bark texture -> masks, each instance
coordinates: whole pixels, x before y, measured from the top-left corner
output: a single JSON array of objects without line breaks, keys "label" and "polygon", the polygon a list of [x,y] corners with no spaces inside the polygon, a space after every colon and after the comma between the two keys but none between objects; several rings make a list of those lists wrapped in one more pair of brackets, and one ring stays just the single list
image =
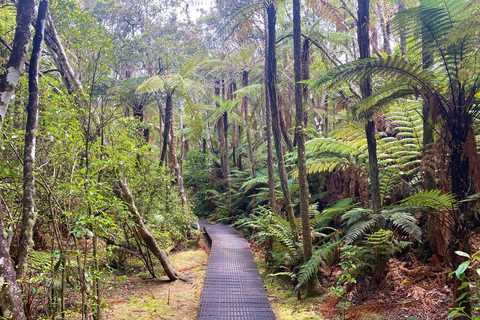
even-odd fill
[{"label": "bark texture", "polygon": [[[310,217],[309,210],[309,194],[308,185],[304,134],[305,128],[305,119],[304,110],[302,102],[304,96],[303,91],[303,86],[300,82],[302,79],[302,57],[301,35],[300,12],[300,0],[293,0],[293,32],[294,54],[294,68],[295,90],[295,102],[296,114],[295,139],[297,146],[297,157],[299,189],[300,205],[300,209],[302,224],[304,262],[312,256],[313,248],[311,233]],[[314,296],[317,285],[316,272],[313,277],[307,282],[307,296]]]},{"label": "bark texture", "polygon": [[160,160],[160,165],[164,165],[167,152],[168,139],[170,131],[170,128],[172,124],[173,105],[172,94],[173,96],[173,91],[169,90],[167,90],[165,108],[165,119],[164,123],[163,142]]},{"label": "bark texture", "polygon": [[[244,115],[246,127],[246,133],[249,152],[250,161],[252,169],[252,177],[255,178],[256,176],[255,164],[254,159],[254,154],[252,142],[251,137],[249,122],[249,109],[248,100],[246,96],[245,95],[242,99],[242,107]],[[242,86],[246,88],[249,84],[249,72],[247,71],[243,71],[242,78]]]},{"label": "bark texture", "polygon": [[272,128],[276,152],[277,158],[278,169],[288,220],[289,221],[292,233],[296,241],[298,241],[298,234],[296,230],[296,226],[292,203],[289,190],[283,153],[279,115],[277,103],[277,80],[276,73],[277,69],[276,54],[276,32],[275,28],[276,24],[276,9],[274,4],[271,2],[267,8],[268,28],[268,53],[267,58],[268,62],[268,66],[266,74],[266,86],[268,91],[269,103],[271,111],[272,121]]},{"label": "bark texture", "polygon": [[3,217],[3,206],[0,202],[0,316],[7,318],[11,317],[17,320],[24,320],[26,319],[23,302],[21,298],[19,285],[16,281],[16,275],[13,262],[10,257],[9,252],[8,239],[4,233],[5,227]]},{"label": "bark texture", "polygon": [[35,161],[36,137],[39,104],[38,97],[39,92],[38,83],[38,75],[39,65],[44,37],[45,22],[48,9],[48,0],[42,0],[39,5],[38,15],[35,30],[35,35],[33,41],[33,47],[30,61],[29,72],[29,102],[27,106],[27,115],[24,151],[23,176],[23,197],[22,202],[23,206],[21,231],[20,236],[16,260],[15,264],[17,279],[22,278],[27,262],[27,256],[30,248],[33,247],[33,230],[35,222],[35,183],[34,179]]},{"label": "bark texture", "polygon": [[266,84],[266,77],[267,71],[269,67],[268,52],[268,35],[267,14],[264,15],[265,35],[265,59],[263,76],[263,80],[265,84],[265,91],[266,125],[267,151],[267,158],[268,178],[269,192],[270,206],[272,210],[275,214],[278,213],[277,210],[275,188],[274,165],[273,155],[272,136],[272,121],[270,104],[269,91]]},{"label": "bark texture", "polygon": [[51,15],[48,15],[48,23],[45,34],[45,43],[49,48],[52,54],[52,56],[56,64],[62,75],[62,78],[67,89],[70,94],[76,93],[84,90],[83,86],[76,73],[69,61],[59,36],[56,29]]},{"label": "bark texture", "polygon": [[[375,214],[380,213],[381,207],[380,191],[378,167],[378,163],[376,149],[375,126],[374,121],[371,119],[372,115],[367,115],[368,119],[365,129],[368,148],[369,159],[370,179],[372,199],[372,207]],[[358,17],[357,26],[358,42],[360,55],[360,59],[369,58],[370,56],[369,21],[369,10],[370,0],[358,0]],[[361,81],[360,87],[363,99],[372,94],[371,81],[370,77]]]},{"label": "bark texture", "polygon": [[35,9],[35,0],[19,0],[18,2],[16,22],[16,27],[13,45],[9,60],[6,65],[4,73],[0,77],[0,130],[2,128],[9,104],[13,96],[21,74],[24,68],[25,63],[31,36],[30,27],[32,23]]}]

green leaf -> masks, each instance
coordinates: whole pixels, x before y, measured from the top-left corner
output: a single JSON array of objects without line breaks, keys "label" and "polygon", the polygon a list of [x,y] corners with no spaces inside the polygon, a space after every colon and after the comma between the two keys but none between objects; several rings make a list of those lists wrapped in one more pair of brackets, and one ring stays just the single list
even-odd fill
[{"label": "green leaf", "polygon": [[460,277],[466,270],[470,264],[470,261],[466,261],[462,263],[461,263],[457,269],[455,273],[456,273],[457,278],[461,279],[460,278]]},{"label": "green leaf", "polygon": [[457,309],[454,309],[456,310],[452,310],[449,314],[447,318],[447,319],[451,319],[452,318],[461,310]]},{"label": "green leaf", "polygon": [[456,254],[460,256],[462,256],[470,259],[471,258],[470,255],[464,252],[460,251],[455,251]]}]

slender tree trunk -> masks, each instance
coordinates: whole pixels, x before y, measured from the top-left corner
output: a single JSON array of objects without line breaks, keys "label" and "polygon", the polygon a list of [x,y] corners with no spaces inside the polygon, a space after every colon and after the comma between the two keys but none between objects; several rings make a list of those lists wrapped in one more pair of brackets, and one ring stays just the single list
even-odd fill
[{"label": "slender tree trunk", "polygon": [[[400,49],[402,56],[406,54],[407,50],[407,43],[406,39],[405,30],[401,29],[400,30]],[[398,12],[400,12],[404,10],[405,9],[404,4],[404,0],[398,0]]]},{"label": "slender tree trunk", "polygon": [[[302,80],[310,80],[309,66],[310,68],[310,43],[309,39],[304,39],[302,50],[301,62],[302,74]],[[303,101],[304,123],[304,127],[307,128],[308,124],[308,116],[307,111],[309,104],[309,94],[308,85],[303,85]]]},{"label": "slender tree trunk", "polygon": [[267,8],[268,28],[268,56],[267,54],[268,66],[266,76],[266,86],[268,90],[268,95],[272,118],[272,128],[276,152],[278,168],[287,214],[288,220],[290,224],[292,234],[295,240],[298,241],[298,235],[296,227],[295,218],[288,185],[287,176],[283,154],[281,140],[281,134],[278,107],[277,104],[277,92],[276,73],[277,69],[276,56],[276,32],[275,28],[276,24],[276,9],[274,4],[271,2]]},{"label": "slender tree trunk", "polygon": [[[295,140],[297,144],[299,193],[300,201],[300,209],[302,224],[303,241],[304,261],[308,260],[312,256],[313,250],[313,246],[311,234],[311,230],[309,208],[309,194],[308,185],[304,134],[305,128],[305,117],[302,103],[303,97],[303,86],[300,82],[302,79],[302,55],[300,13],[300,0],[293,0],[293,34],[294,56],[295,101],[296,113]],[[316,272],[313,277],[307,282],[307,290],[306,297],[315,295],[318,282]]]},{"label": "slender tree trunk", "polygon": [[269,67],[268,52],[268,32],[267,15],[266,12],[264,16],[265,36],[264,42],[265,44],[265,58],[264,69],[262,77],[265,84],[265,111],[266,115],[265,117],[266,127],[267,149],[267,158],[268,178],[269,192],[270,206],[272,211],[277,214],[276,196],[275,189],[274,163],[273,156],[272,136],[271,111],[269,93],[267,86],[266,75]]},{"label": "slender tree trunk", "polygon": [[228,207],[228,211],[227,216],[230,217],[232,212],[231,211],[231,185],[230,170],[228,140],[228,115],[226,111],[223,115],[223,139],[224,139],[222,152],[223,152],[224,163],[225,167],[225,178],[227,183]]},{"label": "slender tree trunk", "polygon": [[172,94],[173,96],[173,91],[169,90],[167,90],[166,98],[165,111],[165,125],[163,135],[163,143],[161,155],[160,160],[160,165],[164,165],[167,152],[168,138],[170,132],[170,128],[172,124],[173,105]]},{"label": "slender tree trunk", "polygon": [[183,276],[174,268],[165,252],[159,246],[155,239],[145,225],[142,218],[135,205],[134,200],[124,176],[120,174],[119,178],[118,189],[116,187],[114,190],[117,196],[125,202],[129,211],[132,215],[133,220],[136,225],[138,233],[145,242],[148,248],[157,258],[160,262],[168,278],[172,281],[180,279],[185,281],[190,282],[191,280]]},{"label": "slender tree trunk", "polygon": [[[250,161],[252,169],[252,177],[255,178],[256,176],[255,164],[253,147],[251,137],[249,122],[249,111],[248,100],[246,96],[245,95],[242,99],[242,107],[244,114],[247,140],[248,144]],[[247,71],[243,71],[242,78],[242,86],[246,88],[249,84],[249,72]]]},{"label": "slender tree trunk", "polygon": [[[71,65],[68,60],[66,53],[56,29],[51,15],[48,15],[48,24],[46,30],[45,42],[52,52],[52,56],[56,64],[62,75],[62,78],[67,89],[70,94],[77,93],[84,90],[83,86],[76,73]],[[76,98],[78,104],[80,99]]]},{"label": "slender tree trunk", "polygon": [[180,161],[177,161],[177,169],[178,167],[177,173],[178,185],[179,185],[182,202],[182,204],[185,208],[187,204],[187,200],[184,185],[183,173],[184,149],[184,140],[185,142],[183,127],[183,122],[182,111],[180,105],[178,106],[180,122],[181,134],[181,150]]},{"label": "slender tree trunk", "polygon": [[3,126],[4,121],[8,107],[14,93],[24,67],[30,41],[30,26],[33,20],[35,8],[35,0],[19,0],[17,9],[16,26],[13,45],[9,60],[3,72],[0,76],[0,131]]},{"label": "slender tree trunk", "polygon": [[23,175],[23,197],[22,202],[23,206],[22,223],[17,255],[15,264],[17,279],[21,279],[27,264],[27,257],[29,250],[33,245],[33,230],[35,223],[35,187],[34,183],[36,135],[38,120],[38,96],[39,92],[38,83],[38,73],[44,35],[45,21],[48,9],[48,0],[44,0],[40,2],[39,7],[32,52],[29,69],[29,102],[27,106],[27,119],[25,137]]},{"label": "slender tree trunk", "polygon": [[[370,173],[370,179],[372,198],[372,205],[374,214],[379,214],[381,209],[381,205],[379,181],[378,164],[376,149],[375,126],[374,121],[371,119],[372,115],[367,115],[369,119],[365,127],[368,149]],[[358,40],[360,55],[360,59],[370,58],[369,21],[369,0],[358,0],[358,25],[357,23]],[[370,77],[361,81],[360,88],[361,88],[362,98],[366,98],[372,94],[371,82]]]},{"label": "slender tree trunk", "polygon": [[392,52],[390,44],[390,40],[388,32],[388,28],[385,19],[385,9],[383,0],[377,2],[379,12],[380,24],[382,30],[383,42],[383,51],[390,55],[392,54]]},{"label": "slender tree trunk", "polygon": [[155,94],[155,100],[156,100],[159,112],[159,128],[158,130],[160,134],[160,137],[159,146],[162,145],[163,147],[162,138],[162,123],[164,123],[165,119],[165,112],[163,106],[160,92],[156,91]]},{"label": "slender tree trunk", "polygon": [[24,312],[24,305],[22,299],[21,300],[20,288],[18,284],[13,262],[10,258],[8,240],[5,236],[4,232],[5,228],[3,216],[3,206],[0,201],[0,279],[2,279],[2,284],[0,284],[0,316],[7,318],[11,316],[13,319],[20,320],[25,320],[27,319]]}]

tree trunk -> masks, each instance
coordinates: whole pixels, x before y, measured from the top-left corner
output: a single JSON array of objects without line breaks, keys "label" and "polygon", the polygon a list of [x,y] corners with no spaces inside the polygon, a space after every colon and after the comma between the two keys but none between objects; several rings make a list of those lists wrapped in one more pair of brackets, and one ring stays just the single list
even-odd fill
[{"label": "tree trunk", "polygon": [[[305,117],[302,103],[304,86],[300,82],[302,79],[302,57],[300,13],[300,0],[293,0],[293,34],[294,56],[295,101],[296,113],[295,139],[297,146],[299,192],[300,202],[300,210],[302,223],[304,262],[312,257],[313,249],[311,230],[309,208],[309,195],[308,184],[304,135],[305,127]],[[316,272],[307,284],[307,290],[306,297],[315,296],[318,282]]]},{"label": "tree trunk", "polygon": [[382,30],[383,42],[383,51],[390,55],[392,54],[391,46],[390,45],[390,40],[388,32],[388,28],[385,19],[385,11],[384,2],[382,1],[378,1],[377,6],[378,6],[380,25]]},{"label": "tree trunk", "polygon": [[5,236],[4,232],[5,228],[3,216],[3,206],[0,201],[0,278],[2,281],[0,284],[0,317],[10,318],[17,320],[27,320],[24,311],[24,305],[22,300],[18,283],[13,262],[10,257],[9,251],[8,240]]},{"label": "tree trunk", "polygon": [[[252,142],[251,137],[249,122],[249,111],[248,100],[246,96],[245,95],[242,99],[242,107],[244,114],[247,140],[248,144],[250,161],[252,169],[252,177],[255,178],[256,176],[255,164],[254,159],[254,154]],[[242,86],[246,88],[249,84],[249,75],[248,71],[243,71],[242,78]]]},{"label": "tree trunk", "polygon": [[[381,209],[381,205],[379,181],[378,164],[376,149],[375,125],[371,117],[373,115],[367,115],[369,119],[366,125],[365,129],[368,148],[369,159],[370,179],[372,198],[372,205],[374,214],[379,214]],[[369,34],[369,0],[358,0],[358,17],[357,26],[359,50],[360,54],[360,59],[370,58],[370,52],[369,47],[370,43]],[[371,79],[368,78],[361,81],[360,88],[361,88],[362,98],[366,98],[372,94]]]},{"label": "tree trunk", "polygon": [[[400,29],[400,46],[401,56],[406,55],[407,49],[407,42],[405,32],[403,29]],[[404,10],[405,9],[404,4],[404,0],[398,0],[398,12],[400,12]]]},{"label": "tree trunk", "polygon": [[[45,41],[46,45],[50,48],[55,63],[62,74],[62,78],[67,89],[70,94],[77,93],[84,90],[83,86],[72,66],[70,64],[67,56],[56,29],[51,15],[48,15],[48,24],[46,30],[46,34]],[[76,98],[77,103],[80,101]]]},{"label": "tree trunk", "polygon": [[27,262],[27,257],[29,250],[33,245],[33,230],[35,223],[35,187],[34,183],[36,135],[38,120],[38,97],[39,93],[38,82],[38,73],[44,35],[45,21],[48,9],[48,0],[44,0],[40,2],[39,7],[32,52],[29,69],[29,102],[27,106],[27,119],[25,137],[23,173],[23,197],[22,202],[23,206],[22,223],[17,255],[15,263],[17,279],[22,279]]},{"label": "tree trunk", "polygon": [[3,126],[4,121],[8,107],[14,93],[24,67],[30,41],[30,26],[32,22],[35,9],[35,0],[19,0],[17,9],[16,26],[13,45],[9,60],[6,66],[2,75],[0,75],[0,131]]},{"label": "tree trunk", "polygon": [[162,138],[162,123],[164,123],[165,119],[165,112],[162,103],[161,95],[160,92],[156,91],[155,93],[155,97],[157,104],[159,112],[159,129],[160,137],[159,146],[162,145],[163,147]]},{"label": "tree trunk", "polygon": [[170,132],[170,128],[172,124],[173,105],[172,94],[173,96],[173,91],[171,90],[167,90],[166,94],[165,115],[165,120],[164,124],[165,124],[163,135],[163,143],[161,155],[160,160],[160,165],[163,165],[165,162],[165,158],[167,153],[168,137]]},{"label": "tree trunk", "polygon": [[[471,122],[461,110],[461,108],[456,108],[447,124],[451,138],[449,145],[451,152],[449,160],[451,187],[452,193],[455,197],[457,201],[463,200],[475,191],[470,176],[470,161],[472,161],[465,150],[468,132],[471,128]],[[454,223],[448,251],[449,256],[452,262],[452,270],[456,270],[461,263],[466,259],[454,253],[458,250],[471,254],[472,250],[469,240],[470,229],[468,216],[471,211],[470,202],[459,202],[458,207],[453,213],[453,217]],[[467,317],[461,315],[458,319],[464,320],[471,319],[472,312],[471,295],[469,287],[462,289],[458,289],[463,282],[454,276],[454,295],[453,299],[456,307],[462,306]],[[462,299],[458,300],[463,294],[467,294]]]},{"label": "tree trunk", "polygon": [[266,78],[267,71],[269,67],[268,52],[268,35],[267,14],[264,15],[265,37],[264,41],[265,43],[265,59],[263,75],[263,80],[265,84],[265,111],[266,115],[265,117],[266,127],[267,149],[267,158],[268,178],[269,192],[270,206],[272,211],[277,214],[276,196],[275,189],[274,163],[273,158],[272,136],[271,109],[270,104],[269,91],[267,87]]},{"label": "tree trunk", "polygon": [[180,105],[178,106],[180,122],[181,134],[181,152],[180,161],[176,161],[177,163],[177,167],[176,165],[178,183],[180,190],[181,197],[182,201],[182,204],[184,208],[187,206],[187,200],[184,186],[183,173],[183,165],[185,148],[184,145],[185,137],[184,139],[183,122],[182,111]]},{"label": "tree trunk", "polygon": [[272,128],[276,152],[278,168],[287,214],[288,220],[290,224],[292,235],[297,242],[299,240],[296,228],[295,218],[288,185],[287,176],[282,149],[281,136],[282,136],[280,126],[279,115],[277,103],[277,92],[276,73],[277,69],[276,56],[276,32],[275,28],[276,24],[276,9],[274,4],[271,2],[267,8],[268,28],[268,56],[267,54],[268,66],[266,76],[266,86],[268,90],[268,95],[272,118]]},{"label": "tree trunk", "polygon": [[133,220],[136,224],[138,233],[145,242],[148,248],[157,258],[160,262],[168,278],[172,281],[180,279],[184,281],[191,282],[191,280],[183,276],[174,268],[165,252],[159,246],[154,238],[145,225],[142,218],[135,205],[134,200],[125,178],[122,173],[119,177],[118,188],[113,188],[116,195],[126,203],[128,209],[132,216]]}]

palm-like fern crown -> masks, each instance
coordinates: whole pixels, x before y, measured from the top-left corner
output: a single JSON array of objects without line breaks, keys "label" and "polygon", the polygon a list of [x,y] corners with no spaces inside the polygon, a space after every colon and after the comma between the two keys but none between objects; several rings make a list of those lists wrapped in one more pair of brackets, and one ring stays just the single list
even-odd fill
[{"label": "palm-like fern crown", "polygon": [[[477,108],[478,100],[475,96],[478,85],[478,64],[475,59],[478,49],[476,45],[480,33],[474,18],[476,13],[480,11],[478,1],[473,5],[466,5],[468,1],[464,0],[423,0],[419,6],[398,13],[392,24],[393,29],[406,33],[409,40],[410,58],[421,57],[429,64],[415,63],[405,57],[391,56],[385,56],[359,60],[341,65],[328,71],[319,79],[310,84],[314,86],[335,85],[341,82],[355,81],[368,77],[388,79],[387,84],[376,90],[375,94],[368,98],[360,101],[356,109],[357,114],[370,114],[371,109],[380,107],[396,99],[421,95],[424,101],[437,108],[437,112],[445,119],[460,112],[473,116],[477,115]],[[472,27],[469,31],[462,30],[466,26]]]}]

